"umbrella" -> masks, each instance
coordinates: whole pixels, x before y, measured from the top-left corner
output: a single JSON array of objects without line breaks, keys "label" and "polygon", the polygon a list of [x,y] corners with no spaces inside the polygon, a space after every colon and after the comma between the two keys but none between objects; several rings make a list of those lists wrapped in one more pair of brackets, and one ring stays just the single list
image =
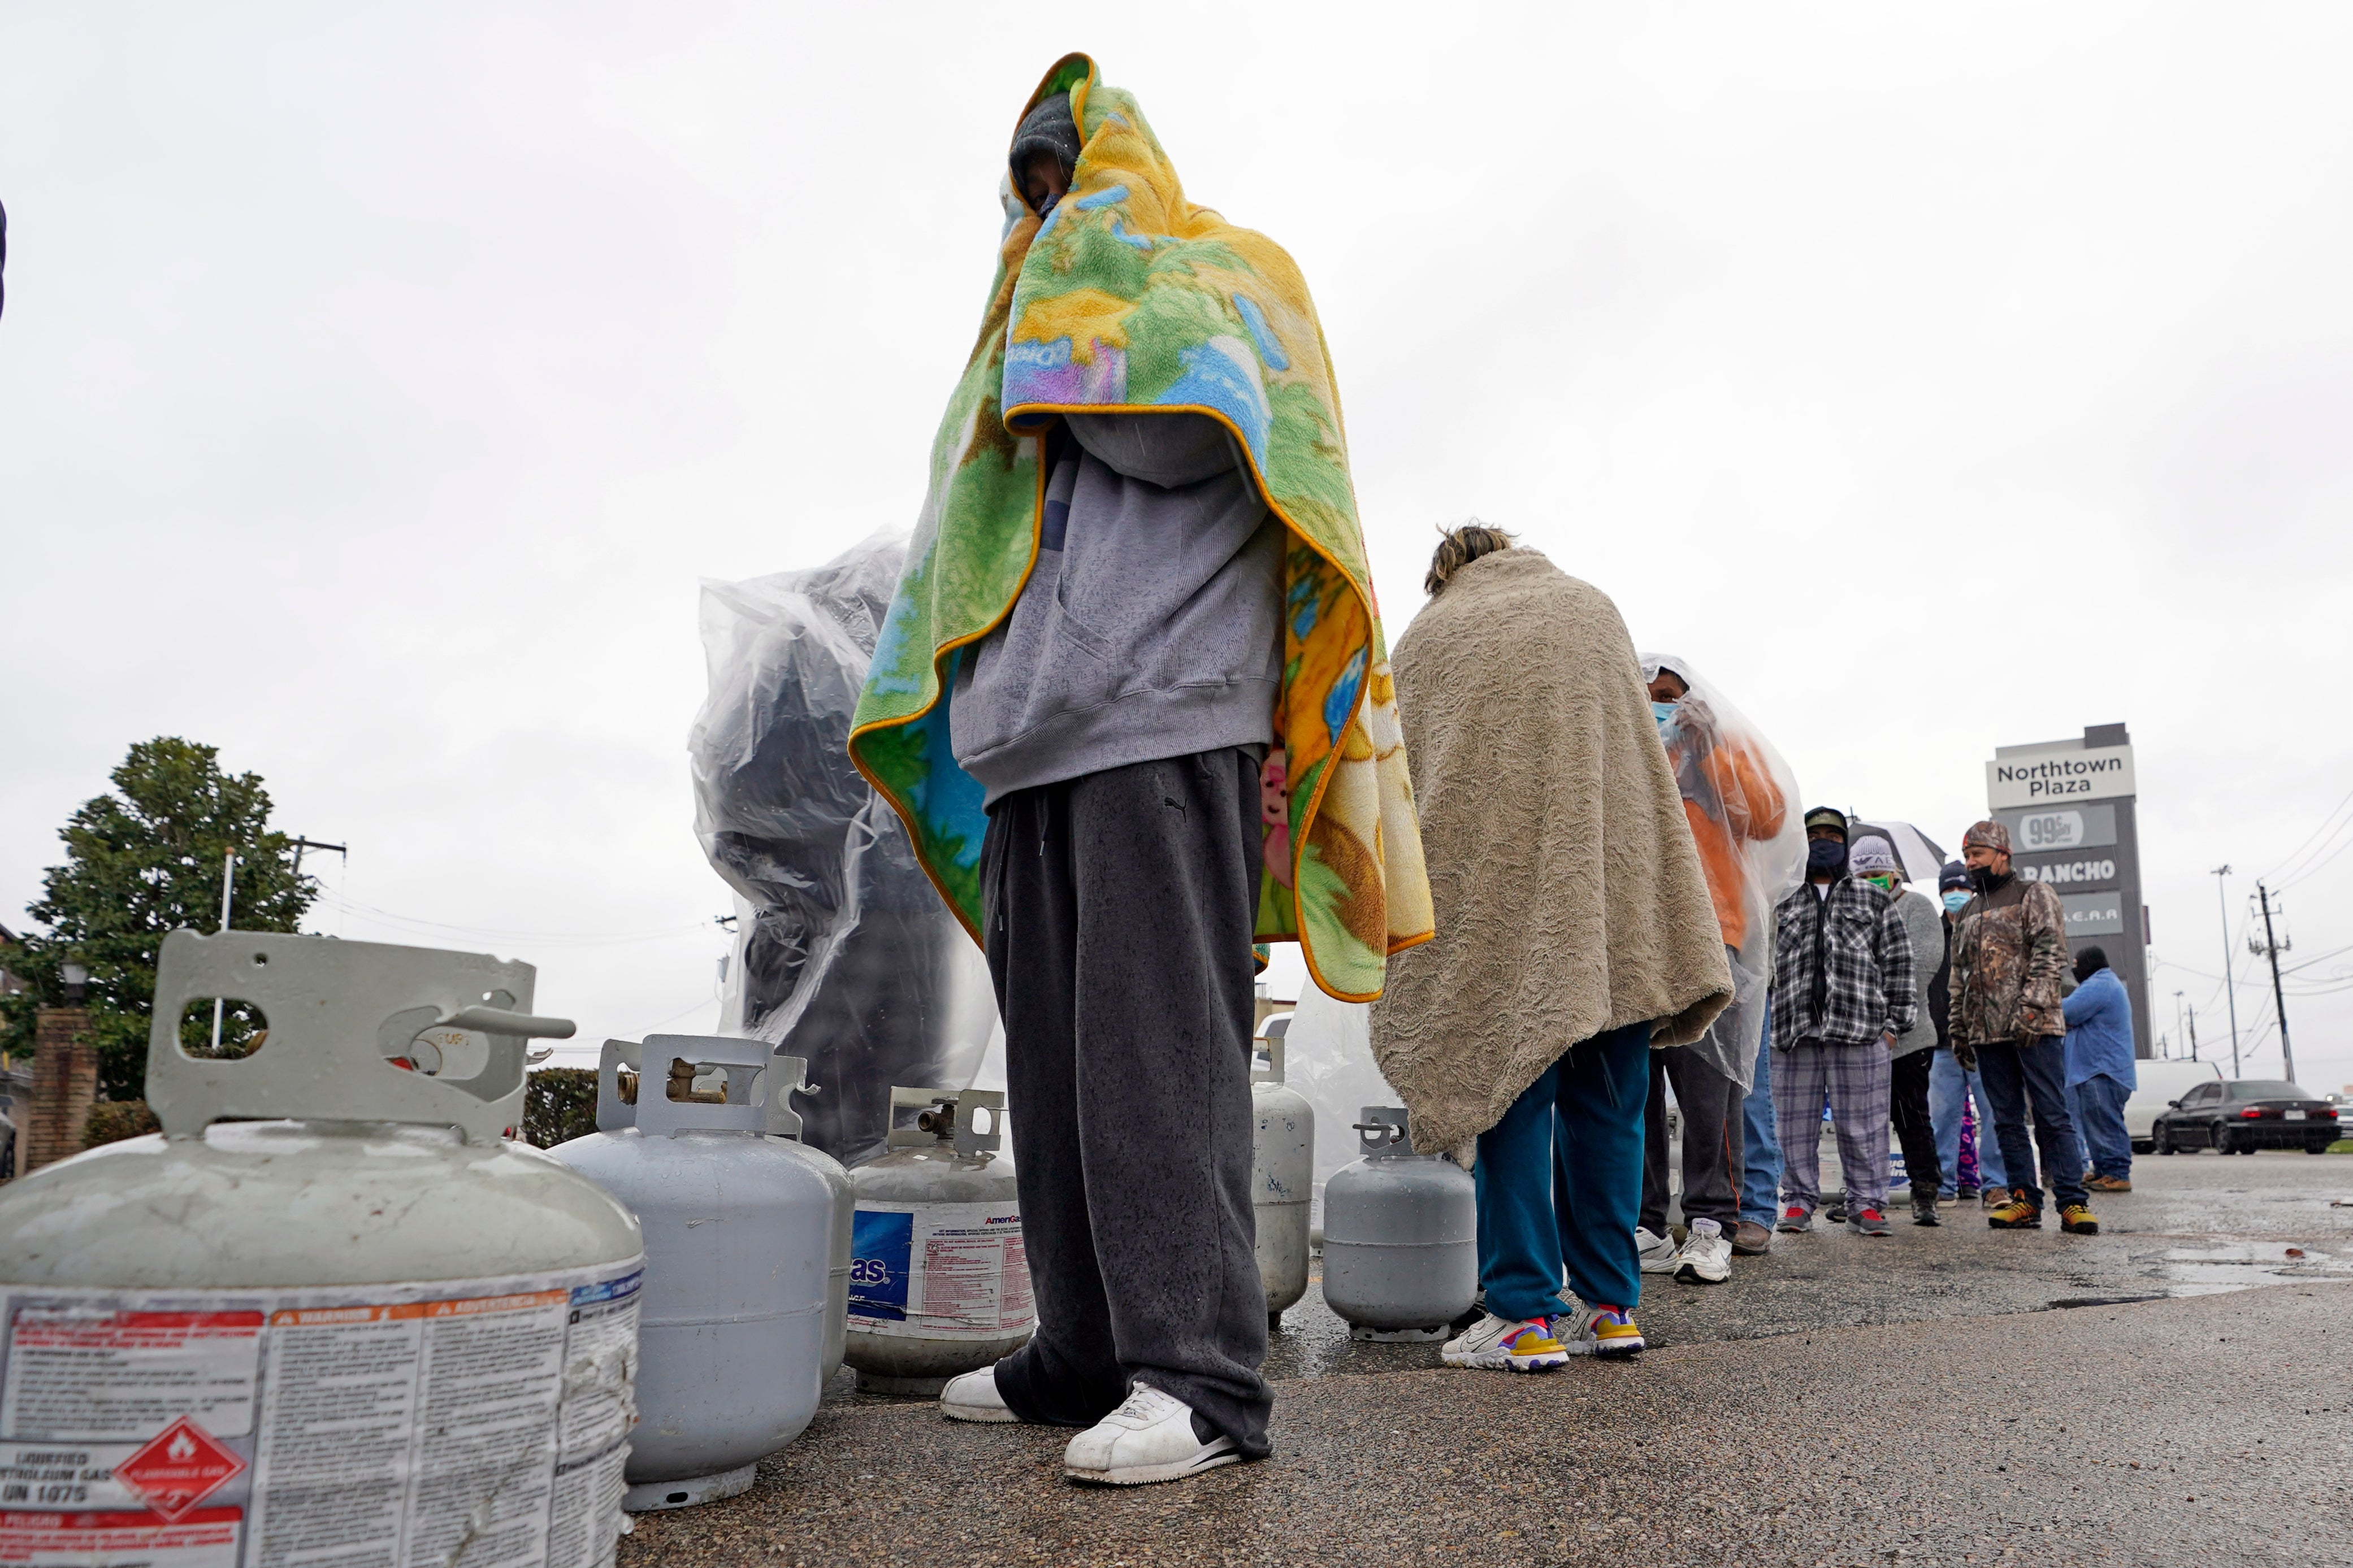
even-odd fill
[{"label": "umbrella", "polygon": [[1865,837],[1877,836],[1889,841],[1903,866],[1906,881],[1935,885],[1948,855],[1911,824],[1903,822],[1877,822],[1852,819],[1848,837],[1851,846]]}]

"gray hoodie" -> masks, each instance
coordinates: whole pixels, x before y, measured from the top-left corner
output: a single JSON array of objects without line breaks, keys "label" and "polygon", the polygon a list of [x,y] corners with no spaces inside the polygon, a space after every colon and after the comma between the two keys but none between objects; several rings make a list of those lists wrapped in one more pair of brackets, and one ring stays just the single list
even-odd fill
[{"label": "gray hoodie", "polygon": [[1916,891],[1904,888],[1893,900],[1912,944],[1916,1011],[1913,1026],[1898,1037],[1890,1052],[1894,1058],[1937,1045],[1937,1032],[1928,1001],[1928,988],[1943,967],[1946,938],[1940,905]]},{"label": "gray hoodie", "polygon": [[1267,747],[1282,671],[1280,603],[1284,529],[1251,485],[1224,426],[1200,414],[1067,416],[1071,436],[1049,478],[1039,558],[1010,616],[959,662],[950,715],[950,742],[958,763],[984,786],[990,806],[1008,793],[1122,765],[1233,746]]}]

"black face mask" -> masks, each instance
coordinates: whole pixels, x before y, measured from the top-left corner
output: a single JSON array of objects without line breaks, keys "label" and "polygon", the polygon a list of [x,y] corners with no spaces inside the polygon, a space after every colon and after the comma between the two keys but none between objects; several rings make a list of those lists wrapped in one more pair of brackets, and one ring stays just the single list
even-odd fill
[{"label": "black face mask", "polygon": [[1979,893],[1988,894],[1997,891],[2008,885],[2011,879],[2011,873],[1996,874],[1989,866],[1970,868],[1969,874],[1972,884]]},{"label": "black face mask", "polygon": [[1808,868],[1810,875],[1828,875],[1833,878],[1843,874],[1847,865],[1848,848],[1843,843],[1830,838],[1810,841],[1808,852]]}]

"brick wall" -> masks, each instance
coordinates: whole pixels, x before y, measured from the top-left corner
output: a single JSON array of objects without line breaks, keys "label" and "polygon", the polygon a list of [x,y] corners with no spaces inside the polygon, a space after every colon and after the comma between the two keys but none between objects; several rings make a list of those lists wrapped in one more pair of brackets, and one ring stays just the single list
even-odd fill
[{"label": "brick wall", "polygon": [[89,1042],[89,1015],[82,1007],[41,1008],[37,1013],[33,1091],[30,1113],[20,1131],[18,1173],[23,1174],[80,1152],[82,1130],[96,1097],[97,1063],[93,1047]]}]

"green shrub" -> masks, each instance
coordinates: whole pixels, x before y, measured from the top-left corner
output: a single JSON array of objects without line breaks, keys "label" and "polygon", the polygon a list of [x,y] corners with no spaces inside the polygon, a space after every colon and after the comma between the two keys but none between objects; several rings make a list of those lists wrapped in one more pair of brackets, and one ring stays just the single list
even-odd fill
[{"label": "green shrub", "polygon": [[84,1124],[81,1145],[86,1150],[116,1142],[159,1131],[161,1124],[144,1100],[122,1101],[95,1101]]},{"label": "green shrub", "polygon": [[527,1079],[523,1129],[524,1140],[535,1147],[547,1148],[596,1131],[596,1110],[598,1075],[596,1069],[582,1068],[546,1068],[532,1072]]}]

